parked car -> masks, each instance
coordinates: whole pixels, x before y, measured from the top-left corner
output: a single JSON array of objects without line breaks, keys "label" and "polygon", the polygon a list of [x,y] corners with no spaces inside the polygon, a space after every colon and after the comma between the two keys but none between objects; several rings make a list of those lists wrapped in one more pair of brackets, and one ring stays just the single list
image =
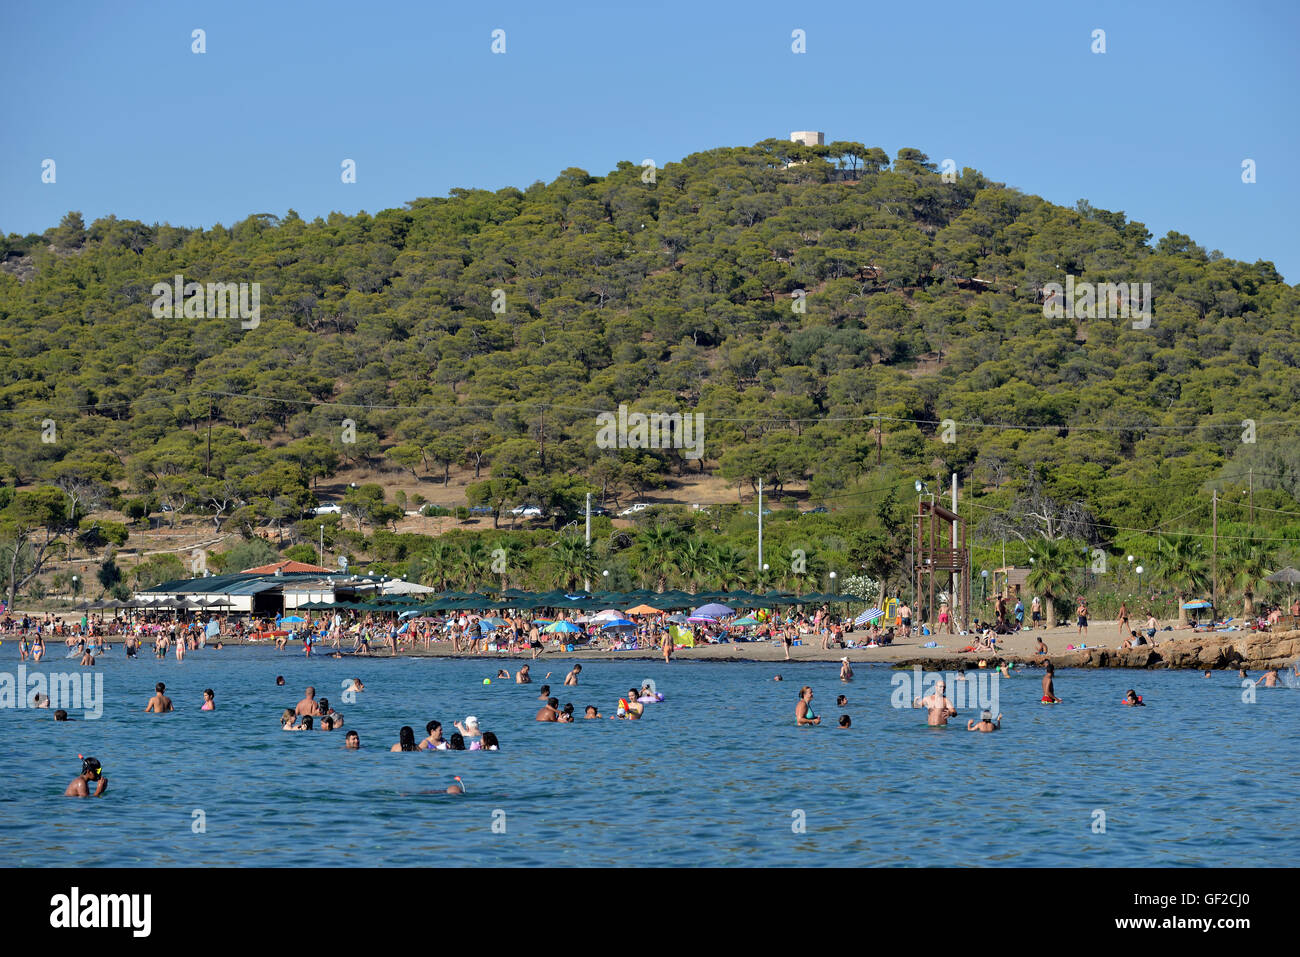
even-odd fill
[{"label": "parked car", "polygon": [[489,515],[493,514],[493,508],[486,506],[474,506],[469,508],[469,513],[472,515]]},{"label": "parked car", "polygon": [[800,514],[827,514],[830,510],[826,507],[822,506],[818,506],[813,508],[806,510]]},{"label": "parked car", "polygon": [[341,506],[337,503],[325,503],[313,510],[313,515],[341,514]]},{"label": "parked car", "polygon": [[629,516],[643,511],[651,507],[650,503],[636,503],[624,509],[617,514],[620,516]]},{"label": "parked car", "polygon": [[510,510],[510,514],[519,517],[541,517],[544,513],[540,507],[532,505],[526,506],[519,506]]}]

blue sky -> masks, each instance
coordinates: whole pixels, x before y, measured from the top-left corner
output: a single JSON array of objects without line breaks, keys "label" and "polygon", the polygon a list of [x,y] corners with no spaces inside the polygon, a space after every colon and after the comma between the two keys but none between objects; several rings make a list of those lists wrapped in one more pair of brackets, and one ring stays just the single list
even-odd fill
[{"label": "blue sky", "polygon": [[[974,6],[847,3],[804,9],[793,3],[475,3],[74,2],[54,4],[22,0],[0,9],[0,230],[25,234],[55,225],[66,211],[191,226],[232,223],[252,213],[375,211],[460,187],[524,186],[574,165],[602,175],[620,160],[670,162],[696,151],[813,129],[895,153],[906,145],[1067,206],[1082,198],[1145,223],[1157,238],[1173,228],[1236,259],[1271,259],[1291,283],[1300,281],[1300,190],[1297,185],[1300,4],[1281,2],[1030,3],[986,1]],[[1257,163],[1257,183],[1242,184],[1240,164],[1249,157]],[[357,183],[340,182],[342,160],[357,161]],[[506,30],[506,54],[491,53],[492,30]],[[206,54],[190,52],[195,28],[206,30]],[[45,158],[58,164],[55,184],[40,182]],[[1094,29],[1106,30],[1106,53],[1091,53]],[[794,29],[806,31],[807,53],[791,52]]]}]

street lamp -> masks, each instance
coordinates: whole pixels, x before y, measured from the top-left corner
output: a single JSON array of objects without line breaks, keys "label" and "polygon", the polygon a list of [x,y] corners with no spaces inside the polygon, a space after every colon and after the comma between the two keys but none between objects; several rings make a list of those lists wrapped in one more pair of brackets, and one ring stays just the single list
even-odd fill
[{"label": "street lamp", "polygon": [[982,586],[982,603],[986,603],[988,595],[988,583],[989,573],[987,569],[981,570]]},{"label": "street lamp", "polygon": [[323,523],[319,525],[320,531],[320,558],[319,560],[322,567],[323,565],[323,534],[324,528]]},{"label": "street lamp", "polygon": [[829,573],[829,577],[831,584],[831,589],[832,593],[835,593],[835,586],[837,574],[834,570]]},{"label": "street lamp", "polygon": [[79,585],[80,581],[79,576],[73,575],[71,580],[75,599],[79,593]]},{"label": "street lamp", "polygon": [[760,588],[765,581],[767,573],[770,569],[770,564],[764,563],[761,567]]}]

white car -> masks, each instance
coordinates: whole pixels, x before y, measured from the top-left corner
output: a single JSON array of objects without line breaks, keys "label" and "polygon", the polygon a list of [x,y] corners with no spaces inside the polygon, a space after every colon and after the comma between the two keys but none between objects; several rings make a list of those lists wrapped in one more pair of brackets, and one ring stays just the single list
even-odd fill
[{"label": "white car", "polygon": [[542,517],[543,511],[540,507],[534,506],[520,506],[510,510],[511,515],[522,517]]},{"label": "white car", "polygon": [[326,503],[314,509],[312,513],[316,515],[337,514],[341,514],[341,506],[337,503]]},{"label": "white car", "polygon": [[629,516],[644,511],[650,507],[650,503],[636,503],[617,513],[621,516]]}]

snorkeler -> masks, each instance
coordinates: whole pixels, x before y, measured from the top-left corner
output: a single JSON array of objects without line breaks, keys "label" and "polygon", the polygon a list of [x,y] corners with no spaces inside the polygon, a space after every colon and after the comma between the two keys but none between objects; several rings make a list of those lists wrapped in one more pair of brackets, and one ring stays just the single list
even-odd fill
[{"label": "snorkeler", "polygon": [[97,782],[93,796],[98,797],[105,793],[108,783],[107,778],[103,776],[102,766],[94,757],[82,757],[82,771],[67,787],[64,796],[85,797],[92,796],[87,783],[93,781]]}]

